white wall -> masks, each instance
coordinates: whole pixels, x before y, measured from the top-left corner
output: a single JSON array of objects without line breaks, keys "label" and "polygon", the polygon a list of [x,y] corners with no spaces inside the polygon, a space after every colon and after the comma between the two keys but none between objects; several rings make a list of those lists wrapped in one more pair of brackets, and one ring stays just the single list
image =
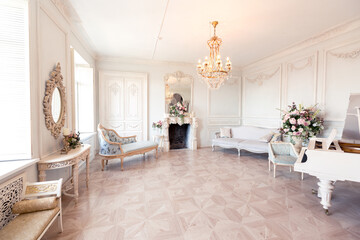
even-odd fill
[{"label": "white wall", "polygon": [[276,127],[280,127],[280,112],[276,109],[284,109],[292,102],[301,103],[307,106],[317,104],[322,109],[326,128],[325,135],[333,128],[338,128],[338,137],[341,137],[350,93],[360,93],[360,19],[336,27],[273,55],[260,60],[243,68],[242,110],[242,116],[243,124]]},{"label": "white wall", "polygon": [[[195,116],[199,118],[198,139],[199,147],[210,146],[211,132],[207,129],[215,124],[219,124],[215,121],[220,118],[234,120],[237,124],[240,118],[239,97],[238,85],[240,77],[233,78],[231,85],[226,83],[220,90],[210,91],[204,83],[200,82],[197,76],[195,64],[160,62],[141,60],[102,58],[97,61],[97,69],[99,70],[148,73],[148,103],[149,111],[148,122],[150,139],[152,139],[153,132],[151,128],[152,122],[163,119],[165,111],[165,91],[164,76],[169,73],[173,73],[177,71],[181,71],[194,77],[193,109]],[[236,74],[237,70],[234,70],[234,75],[240,76],[240,73]],[[231,100],[228,99],[230,95]],[[211,116],[209,113],[211,110]]]},{"label": "white wall", "polygon": [[[64,79],[64,84],[66,88],[66,99],[67,103],[66,122],[65,126],[72,129],[76,126],[72,126],[73,120],[72,109],[73,105],[72,96],[71,63],[70,46],[75,47],[78,52],[93,66],[95,66],[95,58],[87,43],[80,36],[76,27],[69,16],[64,15],[62,1],[38,0],[31,1],[29,3],[30,62],[31,107],[32,153],[32,158],[42,158],[62,148],[61,137],[55,139],[46,127],[44,117],[42,104],[45,91],[45,82],[49,79],[49,75],[56,65],[57,62],[60,62]],[[47,171],[47,180],[62,178],[67,179],[70,175],[70,168],[66,168],[57,170]],[[37,166],[33,165],[24,170],[27,174],[27,181],[37,181]],[[96,146],[96,141],[92,139],[87,140]],[[17,173],[7,178],[14,177]]]}]

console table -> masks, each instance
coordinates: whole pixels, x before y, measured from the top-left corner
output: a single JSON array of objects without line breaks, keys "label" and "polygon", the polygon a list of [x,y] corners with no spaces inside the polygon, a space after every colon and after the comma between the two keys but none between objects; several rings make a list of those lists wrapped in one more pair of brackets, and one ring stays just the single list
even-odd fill
[{"label": "console table", "polygon": [[[80,160],[86,161],[86,187],[88,187],[89,175],[89,166],[90,144],[83,144],[82,146],[75,149],[73,149],[66,154],[63,154],[59,151],[46,157],[41,159],[38,163],[39,181],[46,181],[46,170],[58,169],[72,166],[72,176],[69,180],[73,185],[69,188],[65,187],[62,194],[70,196],[75,198],[75,202],[79,201],[78,200],[78,183],[79,179],[78,175],[79,175],[78,169]],[[69,190],[73,188],[75,193],[67,193],[68,189]]]}]

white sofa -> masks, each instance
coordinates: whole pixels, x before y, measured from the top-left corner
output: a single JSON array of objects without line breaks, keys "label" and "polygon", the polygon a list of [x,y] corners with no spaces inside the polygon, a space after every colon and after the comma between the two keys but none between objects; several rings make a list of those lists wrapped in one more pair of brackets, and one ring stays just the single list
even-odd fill
[{"label": "white sofa", "polygon": [[[238,150],[238,156],[240,156],[240,150],[245,150],[256,153],[268,153],[268,142],[272,140],[273,141],[281,141],[281,135],[279,134],[277,129],[265,128],[250,126],[241,126],[237,127],[230,127],[231,134],[231,138],[220,137],[220,132],[215,133],[215,139],[212,140],[212,151],[214,151],[216,146],[224,148],[233,148]],[[262,139],[266,136],[270,136],[268,140]]]}]

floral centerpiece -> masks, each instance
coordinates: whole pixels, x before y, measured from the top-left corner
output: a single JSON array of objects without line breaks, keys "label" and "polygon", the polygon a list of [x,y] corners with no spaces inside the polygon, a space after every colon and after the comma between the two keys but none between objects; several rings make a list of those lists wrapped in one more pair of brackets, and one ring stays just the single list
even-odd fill
[{"label": "floral centerpiece", "polygon": [[155,129],[161,130],[163,125],[162,121],[160,120],[156,122],[153,122],[152,124],[152,128]]},{"label": "floral centerpiece", "polygon": [[323,120],[318,115],[320,111],[316,106],[317,105],[305,108],[300,104],[298,107],[295,103],[291,103],[293,104],[288,106],[288,110],[282,112],[284,113],[282,117],[282,127],[280,128],[280,132],[286,135],[291,136],[290,140],[294,145],[298,141],[308,141],[309,138],[317,135],[324,129],[323,124]]},{"label": "floral centerpiece", "polygon": [[74,133],[76,132],[72,132],[67,136],[66,136],[67,138],[66,139],[68,143],[70,148],[74,149],[80,145],[81,145],[80,138],[80,132]]},{"label": "floral centerpiece", "polygon": [[184,106],[182,102],[178,102],[177,104],[173,105],[172,104],[169,108],[170,116],[172,116],[179,117],[183,119],[185,115],[186,111],[187,113],[187,108]]}]

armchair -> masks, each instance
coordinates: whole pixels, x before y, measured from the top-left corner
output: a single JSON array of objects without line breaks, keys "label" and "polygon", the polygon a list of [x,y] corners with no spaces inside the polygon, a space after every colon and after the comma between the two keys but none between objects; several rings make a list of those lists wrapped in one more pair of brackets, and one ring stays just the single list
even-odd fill
[{"label": "armchair", "polygon": [[16,202],[12,208],[13,214],[20,214],[16,217],[0,230],[0,240],[15,240],[20,239],[24,240],[41,239],[45,233],[55,220],[58,217],[58,224],[60,232],[63,232],[61,201],[61,193],[62,179],[54,181],[39,182],[31,183],[25,183],[24,190],[23,200]]},{"label": "armchair", "polygon": [[[269,171],[271,171],[271,161],[273,164],[273,173],[274,179],[276,176],[276,166],[280,165],[283,166],[289,166],[290,168],[290,173],[292,170],[292,166],[293,168],[294,164],[298,158],[298,154],[293,145],[293,144],[286,142],[271,142],[268,144],[269,148],[269,154],[268,158],[269,162]],[[301,178],[303,181],[303,173],[301,173]]]},{"label": "armchair", "polygon": [[136,136],[120,137],[116,131],[112,129],[108,129],[99,124],[98,127],[98,134],[99,142],[100,146],[99,155],[102,156],[101,162],[102,166],[102,171],[104,170],[105,164],[108,165],[108,160],[112,159],[121,158],[121,170],[123,170],[123,161],[125,157],[140,154],[144,154],[149,151],[156,150],[156,157],[157,159],[158,148],[158,144],[154,142],[149,141],[145,141],[137,142],[136,140]]}]

